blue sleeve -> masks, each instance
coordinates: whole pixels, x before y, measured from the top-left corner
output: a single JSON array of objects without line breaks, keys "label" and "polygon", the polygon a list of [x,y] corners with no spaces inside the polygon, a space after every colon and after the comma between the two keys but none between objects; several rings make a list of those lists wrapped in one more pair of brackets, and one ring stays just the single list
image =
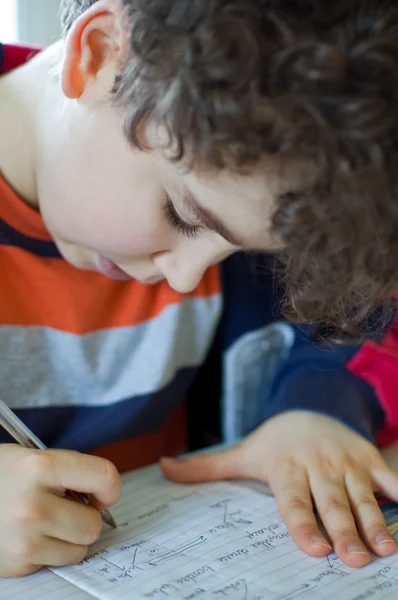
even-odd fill
[{"label": "blue sleeve", "polygon": [[286,411],[297,410],[307,410],[323,414],[337,419],[371,441],[384,423],[384,413],[371,386],[350,372],[345,367],[346,362],[358,351],[360,347],[320,344],[312,341],[310,327],[305,331],[296,329],[296,340],[290,355],[279,370],[274,380],[265,408],[264,418],[267,419]]},{"label": "blue sleeve", "polygon": [[[270,388],[259,390],[259,397],[255,401],[261,403],[260,419],[265,420],[284,412],[295,410],[307,410],[325,414],[342,422],[371,441],[384,422],[384,413],[371,386],[345,369],[346,362],[359,351],[360,346],[314,342],[314,327],[294,327],[295,340],[289,356],[278,369]],[[280,310],[284,291],[282,286],[275,276],[275,258],[271,256],[254,259],[238,254],[225,261],[222,266],[224,305],[224,310],[219,330],[219,340],[221,351],[226,352],[244,332],[257,329],[282,319]],[[375,332],[369,336],[375,339],[382,333],[376,311],[373,323],[380,327],[372,326],[372,319],[368,330]]]}]

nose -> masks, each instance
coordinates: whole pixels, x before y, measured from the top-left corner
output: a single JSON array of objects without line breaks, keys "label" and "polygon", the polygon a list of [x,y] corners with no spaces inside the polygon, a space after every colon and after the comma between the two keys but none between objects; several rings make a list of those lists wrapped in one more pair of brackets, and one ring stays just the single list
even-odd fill
[{"label": "nose", "polygon": [[205,271],[209,265],[205,264],[201,261],[190,261],[176,258],[171,252],[162,252],[153,257],[153,262],[167,280],[171,288],[180,293],[188,293],[194,290],[199,284],[203,276]]},{"label": "nose", "polygon": [[204,274],[208,267],[219,262],[228,256],[232,252],[208,252],[205,254],[200,254],[197,248],[193,251],[188,252],[187,247],[184,251],[176,252],[163,252],[153,256],[152,260],[156,266],[167,280],[169,284],[172,288],[180,293],[188,293],[193,291],[199,284]]}]

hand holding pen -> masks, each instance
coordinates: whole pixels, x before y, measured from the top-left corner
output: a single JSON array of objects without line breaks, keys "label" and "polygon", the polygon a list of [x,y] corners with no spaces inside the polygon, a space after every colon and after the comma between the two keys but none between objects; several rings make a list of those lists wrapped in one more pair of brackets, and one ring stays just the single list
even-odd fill
[{"label": "hand holding pen", "polygon": [[[84,559],[88,546],[98,538],[102,528],[101,511],[117,502],[120,495],[120,478],[114,466],[106,460],[72,451],[54,450],[42,450],[43,445],[19,420],[0,400],[0,422],[21,445],[0,444],[0,557],[0,576],[21,576],[35,571],[44,566],[59,566],[76,563]],[[107,512],[102,514],[102,519],[112,525],[112,516]],[[91,505],[87,504],[89,497]]]}]

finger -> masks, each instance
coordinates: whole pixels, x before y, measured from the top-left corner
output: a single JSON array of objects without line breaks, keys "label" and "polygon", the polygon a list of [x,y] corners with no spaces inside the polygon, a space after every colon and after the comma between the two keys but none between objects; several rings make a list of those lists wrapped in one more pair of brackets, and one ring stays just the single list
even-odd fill
[{"label": "finger", "polygon": [[33,565],[42,566],[53,566],[53,567],[77,564],[83,560],[87,555],[88,547],[68,543],[60,540],[47,537],[43,537],[38,546],[28,544],[26,548],[33,557],[32,562]]},{"label": "finger", "polygon": [[79,492],[90,493],[95,500],[98,509],[104,509],[114,504],[119,500],[121,491],[121,479],[114,465],[106,459],[71,451],[56,450],[46,451],[31,453],[31,474],[44,485],[52,489],[71,490]]},{"label": "finger", "polygon": [[25,577],[34,573],[42,569],[41,565],[22,564],[18,564],[18,560],[13,560],[9,564],[6,560],[2,559],[0,563],[0,578],[8,578]]},{"label": "finger", "polygon": [[242,455],[241,446],[236,446],[230,449],[214,453],[197,455],[187,458],[174,459],[170,458],[162,458],[160,462],[160,466],[167,477],[177,482],[184,483],[192,483],[225,479],[248,478],[252,476],[245,467]]},{"label": "finger", "polygon": [[398,503],[398,474],[391,470],[389,466],[380,457],[380,461],[378,465],[374,468],[370,468],[370,470],[373,482],[377,488],[380,493]]},{"label": "finger", "polygon": [[45,536],[80,546],[88,546],[95,542],[100,536],[102,529],[102,519],[99,511],[93,507],[78,503],[65,498],[60,498],[55,496],[49,495],[49,501],[44,512],[45,516],[41,528]]},{"label": "finger", "polygon": [[319,529],[315,516],[307,475],[304,469],[298,469],[293,473],[286,475],[286,471],[282,469],[277,477],[272,479],[271,484],[273,492],[277,501],[279,510],[284,521],[291,535],[298,547],[307,553],[313,556],[324,556],[331,552],[332,548],[324,536]]},{"label": "finger", "polygon": [[345,487],[344,479],[332,480],[321,477],[317,474],[313,475],[310,474],[310,484],[315,504],[323,524],[332,542],[335,552],[346,565],[353,567],[358,567],[363,566],[369,563],[370,557],[369,553],[359,537],[352,511]]},{"label": "finger", "polygon": [[363,540],[373,552],[381,556],[388,556],[394,553],[397,549],[397,544],[387,529],[385,521],[374,494],[370,477],[367,472],[363,472],[357,470],[354,472],[348,472],[345,479],[347,493],[355,519]]}]

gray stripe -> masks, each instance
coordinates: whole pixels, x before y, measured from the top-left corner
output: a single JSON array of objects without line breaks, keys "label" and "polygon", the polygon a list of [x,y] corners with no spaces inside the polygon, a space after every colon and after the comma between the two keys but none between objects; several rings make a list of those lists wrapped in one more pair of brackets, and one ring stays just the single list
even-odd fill
[{"label": "gray stripe", "polygon": [[108,329],[80,336],[43,327],[0,326],[0,397],[12,408],[31,408],[53,406],[102,406],[112,404],[129,397],[147,394],[160,389],[172,380],[177,370],[198,365],[202,362],[211,344],[221,312],[221,297],[217,295],[208,298],[186,298],[182,304],[169,305],[158,317],[137,326]]}]

